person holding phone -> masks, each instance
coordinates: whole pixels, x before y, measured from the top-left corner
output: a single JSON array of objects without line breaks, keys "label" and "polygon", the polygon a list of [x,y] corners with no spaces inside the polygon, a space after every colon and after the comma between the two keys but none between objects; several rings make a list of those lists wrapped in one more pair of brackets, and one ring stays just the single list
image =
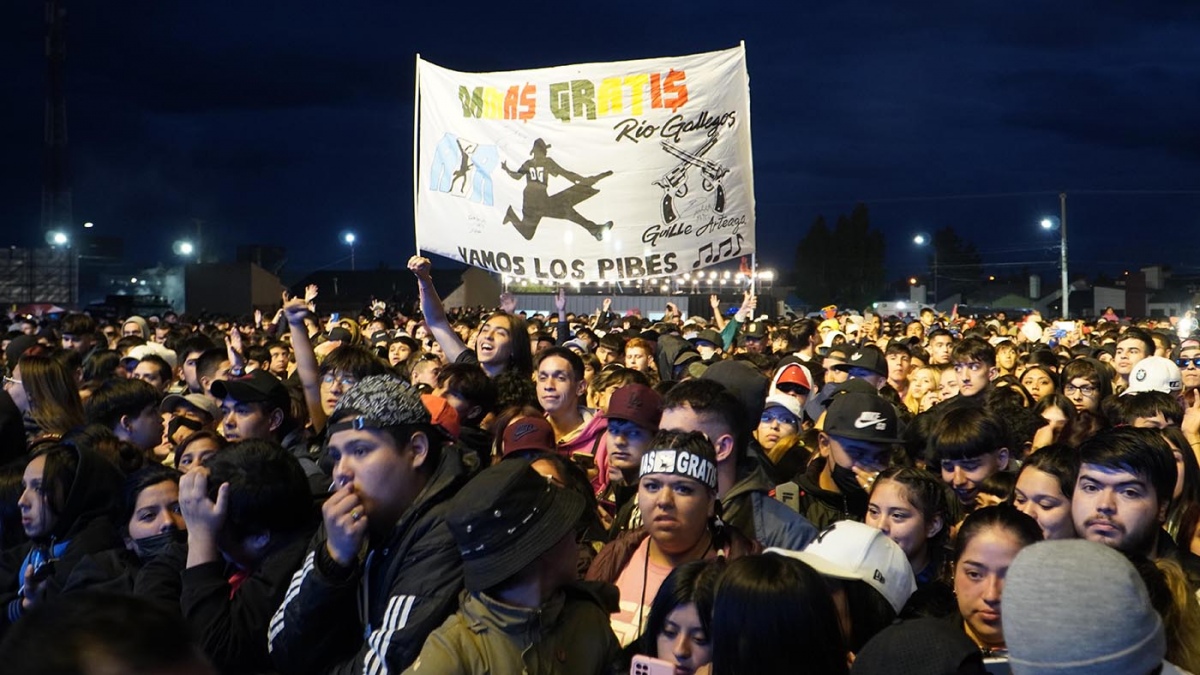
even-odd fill
[{"label": "person holding phone", "polygon": [[723,558],[697,560],[683,565],[671,572],[660,587],[650,608],[644,632],[626,649],[634,661],[631,672],[640,675],[637,664],[645,663],[644,671],[649,675],[657,675],[658,670],[667,675],[692,675],[712,662],[712,642],[711,637],[712,607],[717,579],[726,566]]}]

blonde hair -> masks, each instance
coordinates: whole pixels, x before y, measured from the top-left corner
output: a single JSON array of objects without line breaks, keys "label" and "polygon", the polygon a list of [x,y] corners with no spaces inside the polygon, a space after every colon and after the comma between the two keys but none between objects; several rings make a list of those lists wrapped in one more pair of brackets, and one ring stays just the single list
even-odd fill
[{"label": "blonde hair", "polygon": [[914,414],[920,413],[921,402],[913,397],[912,382],[918,373],[923,372],[928,372],[932,378],[933,384],[932,391],[936,392],[940,382],[940,372],[937,367],[925,365],[915,368],[909,373],[908,378],[909,386],[902,401],[906,408]]}]

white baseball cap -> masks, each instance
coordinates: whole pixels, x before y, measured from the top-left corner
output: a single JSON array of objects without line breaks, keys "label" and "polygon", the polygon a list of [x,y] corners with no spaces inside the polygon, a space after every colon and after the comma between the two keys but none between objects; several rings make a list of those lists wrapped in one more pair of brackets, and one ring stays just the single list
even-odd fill
[{"label": "white baseball cap", "polygon": [[832,578],[863,581],[880,593],[899,614],[916,588],[916,581],[911,567],[903,550],[880,530],[856,521],[844,520],[831,524],[803,551],[789,551],[775,548],[767,549],[767,553],[775,553],[801,560],[823,575]]},{"label": "white baseball cap", "polygon": [[1180,368],[1171,360],[1163,357],[1149,356],[1135,364],[1129,375],[1129,387],[1121,395],[1145,392],[1156,391],[1171,394],[1177,394],[1182,388],[1182,374]]}]

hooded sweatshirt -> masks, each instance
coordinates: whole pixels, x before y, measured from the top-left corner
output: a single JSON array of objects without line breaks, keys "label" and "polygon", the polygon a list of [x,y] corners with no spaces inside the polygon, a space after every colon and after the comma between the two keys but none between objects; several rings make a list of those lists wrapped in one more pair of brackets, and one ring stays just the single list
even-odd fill
[{"label": "hooded sweatshirt", "polygon": [[100,582],[94,575],[75,574],[77,566],[88,556],[124,546],[114,522],[121,493],[122,479],[119,470],[99,454],[64,445],[76,456],[77,468],[68,488],[63,508],[49,536],[44,539],[27,543],[5,553],[0,563],[0,600],[5,610],[0,618],[0,632],[4,631],[23,614],[22,595],[25,567],[31,564],[36,568],[44,564],[51,565],[49,575],[43,585],[43,598],[49,599],[70,591],[88,588]]}]

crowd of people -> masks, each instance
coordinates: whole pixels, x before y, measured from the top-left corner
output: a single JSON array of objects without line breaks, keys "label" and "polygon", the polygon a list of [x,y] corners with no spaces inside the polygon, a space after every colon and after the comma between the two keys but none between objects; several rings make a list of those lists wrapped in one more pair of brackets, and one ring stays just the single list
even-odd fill
[{"label": "crowd of people", "polygon": [[763,316],[750,291],[730,316],[714,295],[709,316],[684,316],[675,305],[616,316],[605,298],[591,315],[572,315],[560,290],[552,315],[526,314],[505,294],[495,309],[445,307],[432,284],[429,259],[410,259],[420,300],[411,308],[374,301],[355,317],[320,312],[318,288],[284,298],[274,317],[164,316],[101,322],[82,312],[51,318],[12,316],[3,342],[4,394],[0,396],[0,664],[13,673],[544,673],[1093,674],[1150,675],[1200,671],[1200,336],[1169,320],[1121,319],[1111,312],[1087,321],[1049,322],[1036,314],[882,316],[825,306],[817,317]]}]

